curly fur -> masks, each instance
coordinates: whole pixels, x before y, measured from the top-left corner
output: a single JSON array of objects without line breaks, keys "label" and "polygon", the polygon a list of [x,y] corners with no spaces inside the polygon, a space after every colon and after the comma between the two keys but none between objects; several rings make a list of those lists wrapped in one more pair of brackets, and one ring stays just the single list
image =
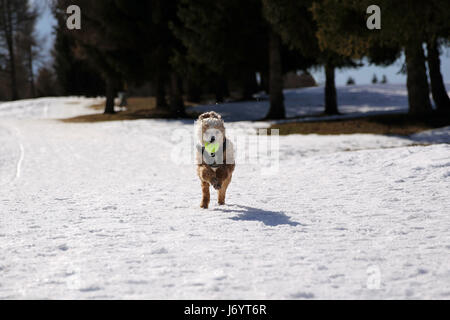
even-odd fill
[{"label": "curly fur", "polygon": [[211,111],[212,112],[203,113],[203,114],[199,116],[198,120],[196,122],[196,128],[197,138],[199,142],[203,145],[205,141],[204,140],[203,134],[209,129],[215,128],[221,130],[225,135],[225,130],[224,123],[220,115],[215,112]]},{"label": "curly fur", "polygon": [[[226,138],[225,131],[224,121],[220,115],[214,112],[208,112],[199,116],[198,120],[196,122],[196,132],[199,149],[197,153],[197,172],[201,182],[202,190],[202,200],[200,206],[202,208],[208,208],[210,201],[210,186],[213,186],[218,192],[218,201],[219,205],[225,204],[226,191],[230,183],[235,166],[233,144]],[[208,140],[209,136],[212,132],[216,138],[216,142],[219,142],[221,146],[226,139],[226,150],[223,153],[223,162],[216,167],[212,167],[204,162],[201,148]]]}]

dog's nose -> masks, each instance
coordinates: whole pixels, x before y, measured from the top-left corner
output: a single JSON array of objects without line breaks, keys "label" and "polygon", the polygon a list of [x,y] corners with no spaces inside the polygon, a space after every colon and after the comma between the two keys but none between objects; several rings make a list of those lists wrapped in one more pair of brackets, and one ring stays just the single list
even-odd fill
[{"label": "dog's nose", "polygon": [[212,135],[211,140],[210,142],[213,143],[216,139],[214,135],[213,137]]}]

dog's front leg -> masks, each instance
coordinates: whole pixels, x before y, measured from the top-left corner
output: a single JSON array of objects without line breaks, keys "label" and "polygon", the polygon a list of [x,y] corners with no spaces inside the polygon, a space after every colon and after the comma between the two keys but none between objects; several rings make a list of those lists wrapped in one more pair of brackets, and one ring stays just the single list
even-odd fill
[{"label": "dog's front leg", "polygon": [[218,201],[219,205],[223,205],[225,204],[225,200],[227,189],[231,181],[232,175],[234,169],[234,165],[228,165],[221,167],[216,173],[216,175],[219,181],[218,197]]},{"label": "dog's front leg", "polygon": [[230,184],[231,180],[231,176],[229,176],[223,183],[221,187],[218,191],[218,204],[220,205],[224,205],[225,203],[225,199],[228,186]]},{"label": "dog's front leg", "polygon": [[215,174],[211,169],[205,166],[200,165],[199,167],[198,165],[198,175],[201,181],[202,187],[202,199],[200,207],[207,209],[210,201],[210,193],[209,188],[211,183],[212,185],[215,180],[213,179],[216,179]]},{"label": "dog's front leg", "polygon": [[210,187],[208,182],[202,181],[202,199],[200,207],[204,209],[207,209],[209,205],[210,199]]},{"label": "dog's front leg", "polygon": [[220,189],[220,182],[216,175],[216,173],[211,169],[207,167],[201,166],[200,165],[199,172],[199,176],[202,182],[206,182],[210,184],[216,189]]}]

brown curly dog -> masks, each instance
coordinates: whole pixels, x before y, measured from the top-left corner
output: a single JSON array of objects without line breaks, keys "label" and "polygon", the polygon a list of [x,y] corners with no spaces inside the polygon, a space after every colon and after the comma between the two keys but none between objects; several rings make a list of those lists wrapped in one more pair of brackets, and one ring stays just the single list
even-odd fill
[{"label": "brown curly dog", "polygon": [[202,200],[200,206],[202,208],[208,208],[210,200],[210,184],[218,191],[218,205],[225,205],[226,191],[231,181],[232,175],[235,168],[235,162],[233,145],[231,141],[226,138],[224,123],[220,115],[214,112],[208,112],[199,116],[196,125],[197,137],[198,141],[197,148],[197,172],[201,182],[202,188]]}]

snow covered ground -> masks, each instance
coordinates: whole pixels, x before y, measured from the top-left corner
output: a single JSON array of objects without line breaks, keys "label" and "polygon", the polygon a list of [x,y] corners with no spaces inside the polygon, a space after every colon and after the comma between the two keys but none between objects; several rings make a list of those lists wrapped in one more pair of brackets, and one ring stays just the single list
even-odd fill
[{"label": "snow covered ground", "polygon": [[[99,123],[64,123],[55,119],[96,112],[86,108],[94,100],[78,98],[51,98],[0,104],[0,299],[44,298],[117,299],[325,299],[450,299],[450,144],[450,128],[420,133],[407,138],[361,134],[336,136],[298,135],[280,137],[280,166],[277,175],[262,175],[258,164],[237,165],[225,207],[218,206],[213,192],[210,210],[199,209],[201,190],[192,164],[171,162],[173,132],[179,130],[192,132],[192,121],[147,120]],[[404,109],[404,86],[353,87],[354,101],[346,112],[373,112]],[[302,97],[299,105],[321,106],[321,97],[317,88],[286,92],[289,113],[301,114],[308,111],[294,107],[295,95]],[[236,104],[216,106],[230,120],[238,120],[237,110],[248,116],[261,116],[266,112],[263,105],[254,102],[253,107],[235,108]],[[228,129],[253,129],[256,125],[250,122],[228,122]],[[376,103],[366,105],[368,92],[377,96]]]},{"label": "snow covered ground", "polygon": [[[342,117],[350,118],[390,112],[398,113],[407,112],[408,106],[407,90],[405,85],[397,84],[385,85],[381,84],[375,85],[360,85],[339,87],[337,91],[337,96],[339,107],[339,111],[344,114]],[[295,117],[303,117],[322,113],[324,109],[323,87],[310,87],[312,88],[294,89],[290,89],[284,91],[286,112],[288,118]],[[269,109],[269,103],[267,95],[263,94],[258,96],[260,99],[256,102],[242,102],[206,105],[197,108],[197,110],[204,111],[214,110],[220,112],[227,121],[259,120],[265,116]],[[450,95],[450,83],[445,84]],[[309,117],[303,120],[312,119]]]}]

